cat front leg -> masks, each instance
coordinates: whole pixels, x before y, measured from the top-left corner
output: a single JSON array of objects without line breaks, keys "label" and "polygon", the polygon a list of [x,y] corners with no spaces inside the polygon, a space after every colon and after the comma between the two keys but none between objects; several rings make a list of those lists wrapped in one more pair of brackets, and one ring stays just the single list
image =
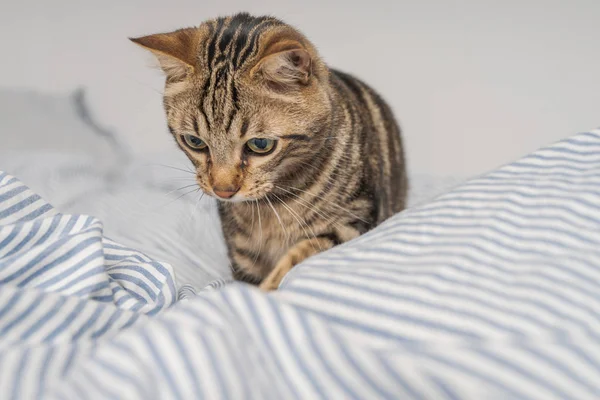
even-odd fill
[{"label": "cat front leg", "polygon": [[283,278],[294,266],[311,256],[331,248],[336,244],[333,239],[326,236],[317,236],[316,238],[306,239],[299,242],[290,249],[278,262],[274,268],[260,284],[259,288],[264,291],[272,291],[277,289]]}]

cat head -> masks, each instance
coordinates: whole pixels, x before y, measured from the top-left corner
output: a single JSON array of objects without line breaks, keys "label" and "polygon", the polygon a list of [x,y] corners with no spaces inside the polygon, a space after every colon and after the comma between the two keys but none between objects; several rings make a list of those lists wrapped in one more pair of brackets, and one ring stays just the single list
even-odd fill
[{"label": "cat head", "polygon": [[296,174],[305,173],[311,166],[311,160],[323,150],[324,141],[318,139],[331,123],[331,108],[328,70],[309,41],[295,29],[272,17],[253,17],[248,14],[237,15],[208,21],[196,27],[131,39],[154,54],[166,76],[164,104],[169,128],[177,143],[195,166],[198,184],[205,193],[227,201],[243,201],[259,199],[280,187],[285,187]]}]

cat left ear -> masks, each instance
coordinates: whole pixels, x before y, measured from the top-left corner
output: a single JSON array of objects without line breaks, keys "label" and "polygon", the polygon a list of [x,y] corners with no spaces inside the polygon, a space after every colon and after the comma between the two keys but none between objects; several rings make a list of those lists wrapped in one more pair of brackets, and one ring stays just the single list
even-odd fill
[{"label": "cat left ear", "polygon": [[308,84],[312,74],[312,60],[310,54],[304,48],[296,48],[278,52],[267,56],[263,58],[258,66],[263,76],[271,86],[286,88],[295,86]]},{"label": "cat left ear", "polygon": [[168,79],[181,79],[186,77],[189,73],[193,72],[196,64],[197,46],[197,30],[194,28],[187,28],[178,30],[173,32],[156,34],[135,38],[130,38],[131,41],[152,52],[156,57],[160,64],[161,68],[166,74]]}]

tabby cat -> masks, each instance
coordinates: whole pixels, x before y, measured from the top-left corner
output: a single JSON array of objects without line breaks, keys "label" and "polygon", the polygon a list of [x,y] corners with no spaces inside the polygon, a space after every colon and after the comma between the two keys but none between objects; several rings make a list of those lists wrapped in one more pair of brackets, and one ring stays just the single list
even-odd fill
[{"label": "tabby cat", "polygon": [[404,208],[407,189],[404,155],[398,126],[388,105],[365,83],[345,73],[328,68],[313,45],[298,30],[270,16],[255,17],[245,13],[207,21],[196,27],[130,39],[155,54],[166,77],[164,103],[169,129],[178,145],[195,166],[197,181],[202,191],[219,199],[219,212],[235,278],[258,285],[265,290],[275,290],[286,273],[306,258],[361,235]]}]

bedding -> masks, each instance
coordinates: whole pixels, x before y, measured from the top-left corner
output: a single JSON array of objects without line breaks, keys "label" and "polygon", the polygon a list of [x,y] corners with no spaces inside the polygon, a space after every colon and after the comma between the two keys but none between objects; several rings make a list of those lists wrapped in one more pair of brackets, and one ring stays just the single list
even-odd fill
[{"label": "bedding", "polygon": [[221,286],[218,280],[203,291],[185,284],[179,287],[176,301],[172,267],[104,237],[100,220],[85,215],[63,215],[10,175],[0,174],[0,370],[0,398],[80,399],[84,398],[165,399],[209,398],[308,399],[326,398],[537,399],[595,399],[600,397],[600,164],[600,129],[571,137],[456,188],[430,202],[408,209],[361,237],[304,261],[289,273],[278,292],[266,294],[239,282]]}]

